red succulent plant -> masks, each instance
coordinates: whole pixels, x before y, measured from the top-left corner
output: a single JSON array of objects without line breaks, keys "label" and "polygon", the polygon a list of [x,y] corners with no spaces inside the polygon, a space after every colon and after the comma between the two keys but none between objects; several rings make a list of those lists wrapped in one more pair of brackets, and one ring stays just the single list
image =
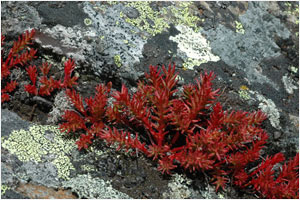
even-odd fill
[{"label": "red succulent plant", "polygon": [[[180,165],[188,171],[209,171],[212,176],[212,183],[216,185],[216,190],[223,188],[231,180],[237,185],[241,187],[252,185],[263,196],[273,198],[278,196],[267,191],[277,187],[289,188],[285,194],[278,197],[296,197],[300,194],[295,188],[299,175],[296,171],[288,173],[287,169],[298,167],[295,160],[286,165],[276,181],[274,181],[272,166],[276,163],[283,161],[282,156],[278,159],[278,155],[274,156],[270,163],[269,158],[258,169],[251,173],[245,170],[248,164],[259,159],[261,150],[264,146],[268,137],[267,133],[259,126],[267,116],[260,111],[250,113],[239,111],[225,112],[220,103],[215,100],[219,95],[218,90],[212,90],[213,73],[204,73],[196,83],[184,86],[182,92],[178,91],[175,67],[170,65],[167,70],[163,65],[161,70],[156,67],[150,66],[150,72],[145,74],[146,80],[138,82],[138,89],[134,94],[130,94],[127,88],[123,85],[121,91],[114,92],[112,96],[115,100],[110,107],[107,102],[111,87],[111,83],[97,86],[95,97],[82,100],[81,96],[74,91],[67,90],[67,94],[76,109],[66,111],[63,117],[64,123],[60,124],[61,131],[73,132],[81,130],[87,133],[81,135],[77,143],[79,149],[86,148],[97,138],[105,140],[108,145],[115,143],[119,144],[118,149],[123,148],[139,151],[151,158],[158,161],[158,169],[163,173],[169,173]],[[269,185],[263,185],[262,174],[268,177]]]}]

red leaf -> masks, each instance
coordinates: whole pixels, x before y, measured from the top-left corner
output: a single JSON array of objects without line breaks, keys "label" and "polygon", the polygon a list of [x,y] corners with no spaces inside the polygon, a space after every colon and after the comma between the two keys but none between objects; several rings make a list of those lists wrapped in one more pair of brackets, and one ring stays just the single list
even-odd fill
[{"label": "red leaf", "polygon": [[79,78],[77,77],[72,77],[71,79],[71,74],[75,68],[75,62],[70,59],[66,62],[65,63],[64,72],[65,76],[64,74],[64,80],[63,85],[66,89],[67,87],[71,88],[73,85],[77,85],[76,80]]},{"label": "red leaf", "polygon": [[88,144],[92,144],[93,135],[92,134],[84,135],[86,134],[81,134],[79,139],[80,140],[76,141],[77,146],[78,144],[78,149],[81,150],[82,148],[86,149],[88,148]]},{"label": "red leaf", "polygon": [[38,94],[38,91],[35,85],[28,85],[30,84],[23,86],[25,87],[25,91],[26,91],[31,94],[36,95]]},{"label": "red leaf", "polygon": [[229,179],[223,176],[214,176],[214,178],[216,181],[212,183],[216,185],[216,190],[217,192],[220,187],[225,191],[225,186]]},{"label": "red leaf", "polygon": [[164,173],[171,174],[170,170],[172,170],[176,168],[176,165],[173,164],[173,161],[166,156],[167,157],[164,157],[158,161],[159,165],[157,169],[163,173],[164,175]]},{"label": "red leaf", "polygon": [[74,90],[67,89],[66,92],[67,96],[68,96],[75,107],[79,112],[85,115],[86,115],[86,113],[85,109],[83,105],[82,97]]},{"label": "red leaf", "polygon": [[72,131],[73,132],[74,132],[81,129],[87,130],[86,125],[85,127],[85,122],[84,120],[80,115],[73,111],[69,111],[67,110],[63,116],[62,115],[63,120],[68,121],[66,122],[61,124],[60,127],[59,127],[62,132],[66,132],[65,131],[68,133]]},{"label": "red leaf", "polygon": [[1,103],[6,102],[4,101],[9,101],[10,99],[9,95],[6,93],[2,93],[1,91]]},{"label": "red leaf", "polygon": [[33,28],[30,33],[28,30],[20,36],[19,35],[18,41],[15,41],[11,50],[10,49],[10,54],[13,55],[17,54],[18,52],[22,50],[29,44],[31,44],[31,40],[32,40],[35,34],[35,30]]},{"label": "red leaf", "polygon": [[41,71],[44,76],[47,76],[51,68],[51,64],[46,63],[42,63],[42,66],[40,68]]},{"label": "red leaf", "polygon": [[3,92],[9,92],[9,93],[15,90],[15,89],[18,84],[16,81],[11,81],[8,83],[7,84],[4,88],[5,89],[0,90]]},{"label": "red leaf", "polygon": [[36,85],[37,71],[36,66],[31,66],[31,65],[27,68],[26,69],[26,70],[28,74],[33,85]]}]

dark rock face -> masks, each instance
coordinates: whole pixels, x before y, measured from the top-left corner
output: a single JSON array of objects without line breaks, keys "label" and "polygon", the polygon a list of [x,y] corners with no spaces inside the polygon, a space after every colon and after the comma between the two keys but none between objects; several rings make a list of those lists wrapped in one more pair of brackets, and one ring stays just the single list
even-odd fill
[{"label": "dark rock face", "polygon": [[88,17],[88,15],[82,11],[82,8],[80,8],[80,3],[76,2],[59,2],[51,1],[53,2],[38,3],[35,6],[39,14],[39,15],[42,19],[42,23],[48,26],[48,27],[52,27],[58,24],[60,24],[66,27],[71,27],[77,25],[84,25],[84,19]]}]

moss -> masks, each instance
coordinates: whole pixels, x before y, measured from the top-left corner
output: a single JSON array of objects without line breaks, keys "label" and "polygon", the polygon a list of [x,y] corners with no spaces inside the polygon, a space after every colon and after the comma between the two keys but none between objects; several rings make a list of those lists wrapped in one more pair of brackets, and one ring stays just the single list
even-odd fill
[{"label": "moss", "polygon": [[52,162],[56,167],[58,171],[58,177],[64,179],[68,179],[70,174],[70,170],[75,170],[75,169],[67,155],[70,154],[73,149],[76,149],[75,141],[69,139],[67,140],[63,138],[63,134],[54,126],[49,126],[33,125],[27,130],[17,130],[12,132],[8,138],[3,140],[2,147],[6,149],[11,153],[16,155],[20,161],[25,162],[31,161],[36,163],[47,162],[47,161],[44,157],[47,155],[54,155],[54,159]]},{"label": "moss", "polygon": [[235,21],[236,26],[235,24],[236,31],[237,33],[244,34],[245,32],[244,28],[243,27],[242,23],[241,23],[237,21]]},{"label": "moss", "polygon": [[114,61],[117,66],[120,67],[122,66],[122,63],[120,55],[115,55],[114,57]]}]

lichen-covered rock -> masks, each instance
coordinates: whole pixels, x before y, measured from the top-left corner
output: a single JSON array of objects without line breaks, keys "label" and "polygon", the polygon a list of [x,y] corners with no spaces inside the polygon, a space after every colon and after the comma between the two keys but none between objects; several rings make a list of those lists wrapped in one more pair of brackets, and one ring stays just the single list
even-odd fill
[{"label": "lichen-covered rock", "polygon": [[98,199],[127,199],[131,198],[127,195],[116,190],[112,188],[109,181],[105,181],[101,179],[97,178],[93,178],[88,174],[86,175],[79,175],[76,177],[70,179],[70,180],[63,182],[63,187],[67,188],[71,188],[71,190],[77,194],[78,194],[79,198]]},{"label": "lichen-covered rock", "polygon": [[[131,90],[150,64],[157,65],[176,63],[176,69],[180,74],[180,82],[189,83],[203,71],[214,71],[217,76],[215,83],[223,91],[222,101],[228,109],[252,111],[260,109],[267,113],[268,119],[263,123],[270,137],[268,147],[264,150],[273,154],[281,151],[288,157],[299,151],[299,99],[298,73],[299,57],[299,4],[295,2],[119,2],[22,2],[10,1],[1,3],[2,24],[2,33],[7,36],[7,40],[17,39],[18,35],[26,30],[33,28],[37,30],[35,47],[39,50],[39,59],[32,64],[39,66],[41,61],[51,63],[54,73],[63,71],[62,62],[72,56],[76,61],[75,73],[79,74],[79,84],[76,89],[85,96],[90,96],[94,90],[94,86],[101,82],[112,81],[114,89],[119,89],[124,82]],[[212,187],[198,177],[192,180],[200,183],[198,188],[177,177],[169,180],[154,173],[155,167],[145,165],[141,174],[130,162],[136,161],[122,160],[109,150],[102,143],[96,153],[78,152],[73,141],[61,134],[54,126],[45,126],[29,123],[6,109],[2,109],[1,120],[1,134],[2,148],[1,173],[3,188],[1,198],[26,198],[33,197],[19,191],[34,191],[41,186],[45,194],[56,195],[52,189],[60,191],[62,183],[82,197],[97,197],[102,194],[109,198],[115,198],[107,193],[119,194],[121,198],[131,198],[112,190],[109,182],[100,178],[113,179],[111,185],[137,198],[164,198],[161,196],[176,198],[220,198],[225,197],[236,198],[241,194],[233,193],[228,186],[229,196],[215,194]],[[49,121],[39,119],[40,115],[32,114],[40,121],[54,125],[58,123],[63,110],[69,106],[63,91],[50,98],[54,106],[51,113],[44,111],[43,117]],[[19,89],[13,96],[18,100],[4,107],[12,108],[24,118],[24,113],[29,113],[36,101],[23,91],[23,85],[30,80],[20,80]],[[101,186],[109,188],[96,192],[92,188],[85,191],[75,186],[76,182],[83,184],[80,178],[96,188]],[[20,68],[13,71],[13,77],[24,77],[24,69]],[[65,189],[62,194],[69,194],[70,190]]]}]

